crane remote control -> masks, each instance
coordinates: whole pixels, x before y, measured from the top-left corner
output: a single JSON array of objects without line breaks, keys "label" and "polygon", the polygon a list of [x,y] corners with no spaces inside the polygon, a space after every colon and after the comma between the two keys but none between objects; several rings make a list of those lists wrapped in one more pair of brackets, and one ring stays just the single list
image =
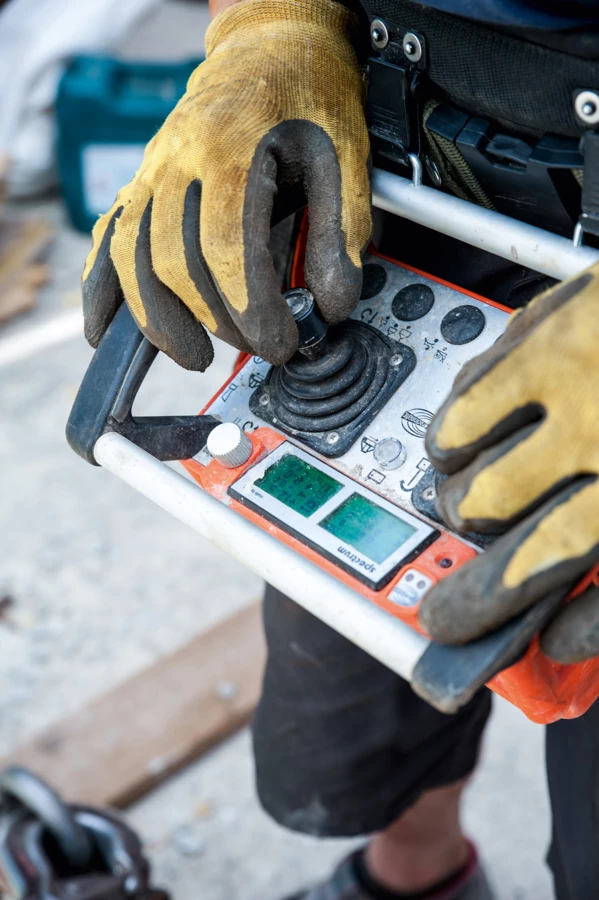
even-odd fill
[{"label": "crane remote control", "polygon": [[[116,430],[160,459],[179,459],[201,488],[371,601],[421,632],[417,614],[422,599],[433,586],[484,549],[489,537],[453,534],[438,517],[435,501],[442,477],[427,459],[424,441],[428,427],[464,364],[490,347],[504,331],[511,310],[372,251],[365,259],[362,297],[348,321],[330,328],[320,319],[314,297],[306,287],[295,287],[284,294],[298,327],[300,349],[287,364],[275,368],[257,356],[246,356],[199,416],[135,420],[131,414],[132,401],[157,351],[140,335],[124,305],[100,345],[71,414],[67,434],[73,448],[92,463],[94,442],[105,430]],[[527,636],[518,660],[505,656],[513,645],[508,639],[487,684],[541,723],[578,715],[599,696],[599,668],[596,661],[575,666],[559,666],[543,656],[535,635],[565,597],[552,595],[501,630],[503,635],[520,628]],[[501,634],[477,641],[483,648],[501,644]],[[128,327],[130,340],[125,351],[117,332]],[[595,572],[576,588],[580,591],[597,576]]]}]

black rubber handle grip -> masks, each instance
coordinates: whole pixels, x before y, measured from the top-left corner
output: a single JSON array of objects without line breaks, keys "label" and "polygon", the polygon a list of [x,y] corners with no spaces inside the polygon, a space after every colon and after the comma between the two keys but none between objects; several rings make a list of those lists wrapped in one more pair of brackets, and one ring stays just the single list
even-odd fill
[{"label": "black rubber handle grip", "polygon": [[94,354],[80,387],[66,427],[67,440],[72,449],[91,464],[97,465],[93,452],[97,440],[106,432],[118,432],[161,461],[192,458],[204,447],[209,433],[219,422],[211,416],[133,417],[131,412],[134,400],[158,351],[140,332],[126,304],[122,304],[114,317]]},{"label": "black rubber handle grip", "polygon": [[[569,592],[569,588],[550,595],[491,634],[466,645],[458,646],[449,646],[434,644],[424,653],[415,670],[413,685],[416,692],[436,707],[448,712],[454,712],[468,701],[478,688],[487,682],[493,675],[513,664],[526,649],[534,636],[553,616]],[[412,494],[412,502],[418,512],[446,527],[440,518],[436,506],[436,498],[446,477],[431,468],[422,478]],[[480,547],[487,547],[497,539],[497,535],[470,534],[465,536]]]},{"label": "black rubber handle grip", "polygon": [[533,638],[555,614],[569,592],[568,588],[554,592],[494,632],[464,645],[454,646],[431,643],[417,663],[410,683],[416,693],[436,708],[447,713],[455,713],[471,699],[474,694],[496,674],[515,663],[525,652]]}]

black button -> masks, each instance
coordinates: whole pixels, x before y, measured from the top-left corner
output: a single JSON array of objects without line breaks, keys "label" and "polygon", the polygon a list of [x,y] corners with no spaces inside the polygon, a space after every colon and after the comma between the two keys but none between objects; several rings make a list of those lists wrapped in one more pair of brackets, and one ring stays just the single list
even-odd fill
[{"label": "black button", "polygon": [[431,288],[424,284],[413,283],[401,289],[396,295],[393,301],[392,308],[393,313],[396,318],[402,321],[414,321],[426,315],[432,308],[435,301],[435,297]]},{"label": "black button", "polygon": [[460,345],[470,342],[477,338],[483,330],[485,325],[485,317],[482,311],[473,305],[464,305],[455,308],[446,314],[441,323],[440,330],[444,339],[451,344]]},{"label": "black button", "polygon": [[387,281],[387,272],[381,265],[375,264],[366,264],[363,268],[363,281],[360,299],[365,300],[370,299],[382,291]]}]

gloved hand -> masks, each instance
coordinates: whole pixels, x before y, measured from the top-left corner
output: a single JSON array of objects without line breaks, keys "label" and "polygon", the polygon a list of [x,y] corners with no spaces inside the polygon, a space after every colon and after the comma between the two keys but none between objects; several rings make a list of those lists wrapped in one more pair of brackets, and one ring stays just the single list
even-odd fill
[{"label": "gloved hand", "polygon": [[[510,529],[485,552],[438,585],[424,600],[419,618],[433,639],[459,644],[489,632],[555,589],[572,585],[599,560],[599,339],[599,267],[598,263],[584,273],[551,289],[514,315],[504,335],[488,351],[469,363],[459,375],[450,395],[429,428],[426,445],[433,465],[450,476],[441,489],[437,508],[444,519],[457,530],[487,532]],[[599,655],[599,590],[591,589],[563,609],[542,636],[542,650],[558,662],[573,662]]]},{"label": "gloved hand", "polygon": [[302,184],[309,204],[310,230],[306,259],[306,279],[327,322],[334,323],[345,319],[358,301],[361,287],[361,252],[370,237],[369,141],[363,111],[363,82],[353,43],[356,17],[334,0],[241,0],[217,16],[206,33],[207,60],[191,75],[186,93],[146,149],[142,165],[132,181],[120,191],[111,210],[97,222],[83,278],[85,334],[92,347],[97,345],[124,296],[138,325],[151,342],[186,368],[204,370],[213,358],[212,346],[203,326],[237,348],[258,354],[276,365],[288,360],[297,347],[297,328],[279,289],[267,245],[273,199],[280,184]]}]

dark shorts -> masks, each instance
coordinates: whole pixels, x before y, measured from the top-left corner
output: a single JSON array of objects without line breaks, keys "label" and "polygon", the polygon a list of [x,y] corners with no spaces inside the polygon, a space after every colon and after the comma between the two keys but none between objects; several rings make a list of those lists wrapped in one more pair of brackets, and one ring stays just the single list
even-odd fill
[{"label": "dark shorts", "polygon": [[[491,693],[483,689],[456,716],[443,715],[418,698],[403,680],[274,589],[267,586],[264,604],[264,621],[269,650],[262,697],[255,716],[253,732],[258,795],[265,810],[280,824],[293,830],[324,837],[352,836],[380,831],[414,803],[423,791],[458,781],[471,773],[476,763],[480,739],[490,712]],[[555,723],[547,727],[547,771],[553,818],[553,835],[548,861],[553,872],[557,900],[589,900],[597,894],[599,870],[599,702],[582,717]]]},{"label": "dark shorts", "polygon": [[278,823],[294,830],[321,836],[350,836],[382,830],[417,800],[422,791],[452,783],[469,775],[475,766],[481,735],[490,712],[491,694],[485,689],[454,717],[438,712],[414,694],[408,683],[270,586],[266,588],[264,616],[268,653],[263,692],[254,720],[253,734],[258,794],[263,807]]}]

